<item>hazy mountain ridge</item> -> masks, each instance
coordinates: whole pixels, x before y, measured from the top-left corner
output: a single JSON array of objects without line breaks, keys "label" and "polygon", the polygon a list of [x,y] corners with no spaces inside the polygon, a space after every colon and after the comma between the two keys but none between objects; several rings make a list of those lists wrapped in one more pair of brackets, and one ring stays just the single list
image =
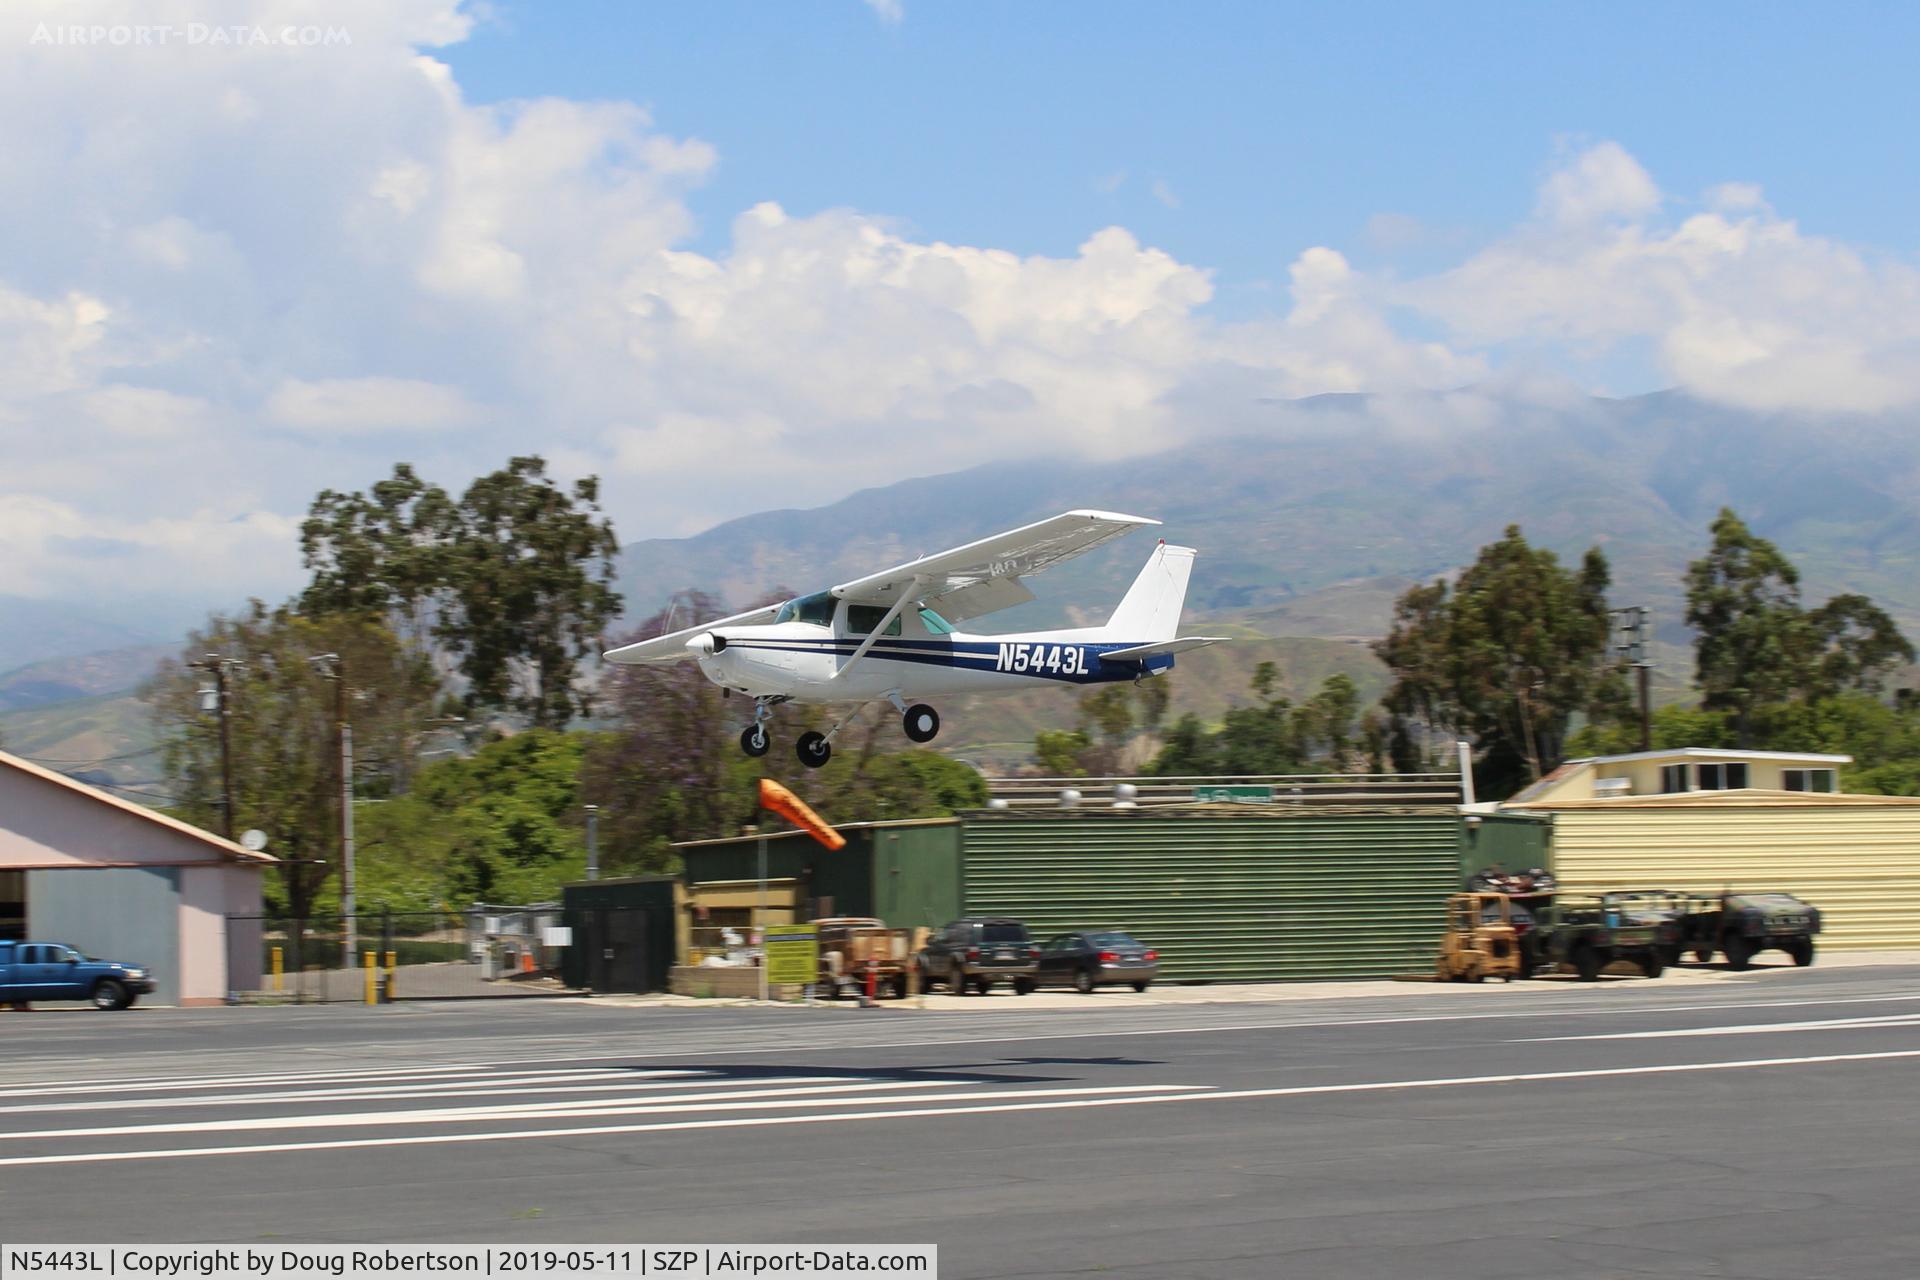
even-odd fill
[{"label": "hazy mountain ridge", "polygon": [[[1864,591],[1912,626],[1920,619],[1920,432],[1910,420],[1817,419],[1753,414],[1702,404],[1677,394],[1534,405],[1462,393],[1421,398],[1334,396],[1272,407],[1272,429],[1120,461],[1001,464],[869,490],[817,510],[770,512],[729,522],[692,538],[633,543],[623,556],[620,582],[631,618],[647,617],[675,591],[702,584],[737,604],[780,585],[803,591],[1074,507],[1101,507],[1161,518],[1167,538],[1201,548],[1188,603],[1190,616],[1289,626],[1294,634],[1371,635],[1384,629],[1397,590],[1459,567],[1512,522],[1571,561],[1590,545],[1600,545],[1613,565],[1616,603],[1650,603],[1668,642],[1684,643],[1680,622],[1684,565],[1706,549],[1708,524],[1721,505],[1731,505],[1801,566],[1812,601],[1841,590]],[[1035,580],[1041,600],[991,619],[994,630],[1104,617],[1151,546],[1144,532]],[[1307,605],[1323,592],[1341,598],[1333,612]],[[1370,579],[1391,582],[1394,590],[1365,590]]]},{"label": "hazy mountain ridge", "polygon": [[[1372,694],[1385,677],[1360,641],[1381,633],[1406,586],[1458,569],[1511,522],[1570,561],[1599,544],[1613,565],[1615,604],[1650,604],[1659,628],[1657,685],[1676,693],[1692,672],[1683,618],[1683,569],[1707,547],[1709,522],[1728,504],[1801,567],[1810,603],[1846,589],[1871,595],[1920,639],[1920,419],[1755,415],[1667,393],[1624,400],[1521,398],[1472,391],[1420,397],[1332,396],[1258,407],[1237,436],[1208,438],[1144,458],[1007,462],[870,489],[816,510],[773,510],[727,522],[694,537],[633,542],[618,565],[630,623],[654,614],[677,592],[697,586],[738,605],[779,586],[807,591],[1074,507],[1098,507],[1154,517],[1165,522],[1035,579],[1036,602],[981,621],[983,631],[1103,621],[1159,536],[1200,548],[1189,597],[1188,628],[1241,625],[1274,638],[1339,642],[1336,648],[1284,643],[1274,653],[1299,697],[1331,669],[1349,670]],[[127,635],[114,624],[41,602],[0,601],[0,645],[36,634],[87,655],[0,675],[0,732],[63,757],[94,758],[150,743],[125,701],[46,702],[67,688],[99,698],[132,688],[144,672],[113,675]],[[1073,698],[976,700],[950,714],[942,747],[998,757],[1030,740],[1034,726],[1071,724]],[[1214,717],[1245,694],[1258,645],[1246,642],[1182,658],[1173,709]]]}]

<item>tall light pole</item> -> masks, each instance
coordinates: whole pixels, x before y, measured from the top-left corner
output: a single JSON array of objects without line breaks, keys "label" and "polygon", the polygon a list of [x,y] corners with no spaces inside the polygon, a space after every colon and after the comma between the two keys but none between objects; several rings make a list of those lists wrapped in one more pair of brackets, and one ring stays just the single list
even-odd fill
[{"label": "tall light pole", "polygon": [[341,896],[343,923],[344,968],[356,968],[357,929],[355,887],[354,840],[352,797],[352,732],[346,709],[346,684],[343,664],[338,654],[331,653],[314,656],[310,661],[334,686],[336,723],[339,745],[340,793],[341,804],[342,878]]},{"label": "tall light pole", "polygon": [[599,806],[594,804],[584,805],[587,815],[587,855],[586,878],[589,882],[599,879],[599,866],[597,846],[597,825]]},{"label": "tall light pole", "polygon": [[1614,645],[1615,651],[1625,657],[1636,670],[1640,717],[1640,751],[1651,751],[1650,673],[1652,666],[1650,647],[1653,631],[1650,608],[1634,606],[1610,611],[1621,639]]},{"label": "tall light pole", "polygon": [[188,664],[211,674],[215,683],[214,692],[215,705],[209,709],[217,711],[219,726],[222,787],[222,833],[228,841],[234,840],[234,797],[231,766],[230,719],[226,681],[227,669],[231,662],[217,654],[207,654],[201,662]]}]

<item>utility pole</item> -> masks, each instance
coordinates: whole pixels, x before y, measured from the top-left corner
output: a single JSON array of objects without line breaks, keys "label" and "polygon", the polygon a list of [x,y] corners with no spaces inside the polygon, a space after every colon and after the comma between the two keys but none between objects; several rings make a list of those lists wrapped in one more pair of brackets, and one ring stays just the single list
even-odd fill
[{"label": "utility pole", "polygon": [[234,838],[234,797],[231,766],[230,716],[226,683],[226,677],[229,661],[217,654],[207,654],[201,662],[188,665],[210,672],[215,684],[214,693],[219,727],[222,785],[222,833],[230,843]]},{"label": "utility pole", "polygon": [[1651,751],[1650,673],[1652,666],[1649,647],[1652,636],[1651,612],[1646,606],[1634,606],[1610,611],[1620,638],[1613,646],[1615,652],[1624,656],[1636,670],[1640,717],[1640,751]]},{"label": "utility pole", "polygon": [[586,878],[589,882],[599,879],[599,866],[597,846],[597,823],[599,806],[592,804],[584,805],[587,815],[587,855]]},{"label": "utility pole", "polygon": [[344,968],[356,968],[357,928],[355,891],[354,838],[352,795],[352,731],[347,715],[347,688],[343,663],[338,654],[330,653],[313,657],[309,661],[334,684],[335,715],[339,746],[342,864],[341,898],[343,922]]}]

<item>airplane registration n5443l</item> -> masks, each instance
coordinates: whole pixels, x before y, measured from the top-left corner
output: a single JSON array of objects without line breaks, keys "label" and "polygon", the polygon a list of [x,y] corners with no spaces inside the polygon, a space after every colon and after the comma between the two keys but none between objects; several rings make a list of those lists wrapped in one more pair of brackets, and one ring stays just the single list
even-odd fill
[{"label": "airplane registration n5443l", "polygon": [[798,759],[811,768],[830,760],[832,739],[874,701],[887,700],[900,712],[907,737],[922,744],[935,738],[941,720],[921,698],[1020,691],[1044,685],[1109,683],[1158,675],[1172,668],[1176,654],[1225,637],[1176,637],[1195,550],[1160,543],[1105,626],[1002,635],[973,635],[954,625],[1032,600],[1023,579],[1158,520],[1100,511],[1076,510],[785,602],[694,626],[613,650],[604,656],[615,663],[661,663],[693,658],[716,684],[754,698],[754,722],[741,733],[741,748],[754,757],[769,750],[767,722],[772,707],[783,702],[859,704],[827,732],[809,731],[797,740]]}]

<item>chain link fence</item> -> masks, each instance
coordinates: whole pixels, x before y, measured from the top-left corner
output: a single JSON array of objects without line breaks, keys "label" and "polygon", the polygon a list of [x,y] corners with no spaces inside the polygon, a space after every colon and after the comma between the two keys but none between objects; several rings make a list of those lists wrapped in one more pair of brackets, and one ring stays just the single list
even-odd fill
[{"label": "chain link fence", "polygon": [[565,994],[572,990],[561,977],[567,939],[558,903],[515,906],[476,904],[465,911],[385,912],[296,918],[281,916],[231,917],[228,923],[229,967],[235,998],[246,1003],[358,1003],[414,999],[493,998]]}]

